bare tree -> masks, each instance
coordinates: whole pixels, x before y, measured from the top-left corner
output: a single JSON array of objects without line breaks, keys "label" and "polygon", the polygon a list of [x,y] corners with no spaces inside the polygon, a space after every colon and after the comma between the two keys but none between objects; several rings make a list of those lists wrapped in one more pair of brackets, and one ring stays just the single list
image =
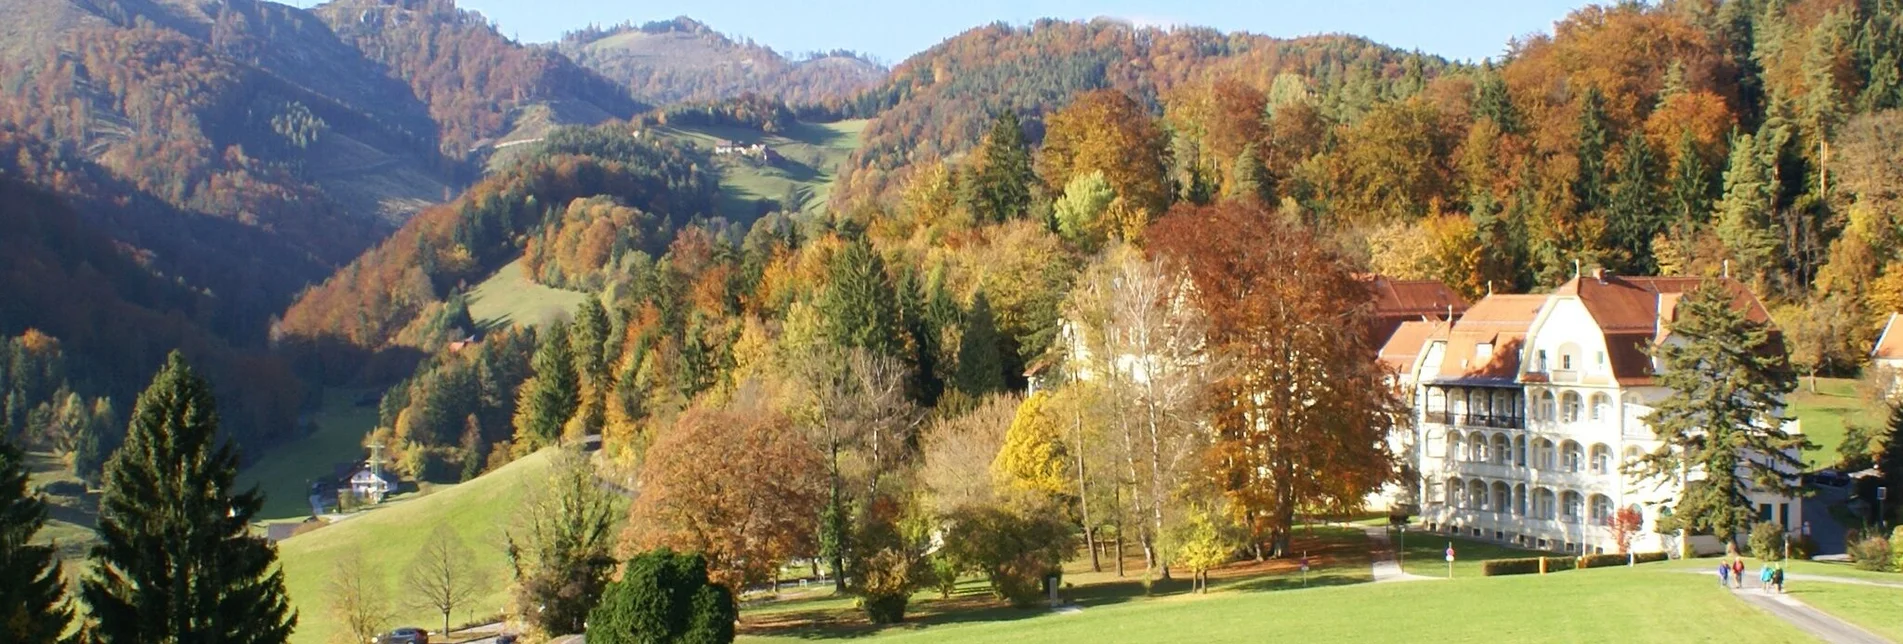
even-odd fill
[{"label": "bare tree", "polygon": [[996,458],[1022,399],[1014,395],[994,395],[986,398],[972,411],[957,417],[937,420],[926,430],[922,441],[923,463],[920,473],[921,482],[932,492],[938,514],[948,515],[963,507],[983,505],[992,501],[995,494],[992,477],[984,474]]},{"label": "bare tree", "polygon": [[344,631],[353,644],[368,642],[384,629],[391,619],[390,599],[381,578],[370,573],[360,552],[353,550],[338,558],[325,587],[331,616],[344,627]]},{"label": "bare tree", "polygon": [[449,524],[443,523],[437,525],[411,563],[406,573],[403,583],[410,600],[419,606],[434,609],[443,615],[443,635],[449,634],[450,618],[455,609],[468,606],[486,582],[486,573],[475,564],[473,554]]},{"label": "bare tree", "polygon": [[914,460],[914,436],[924,418],[906,396],[907,368],[897,359],[858,349],[815,347],[790,365],[800,390],[792,414],[825,456],[828,472],[828,498],[821,528],[822,547],[836,574],[836,590],[845,591],[844,578],[836,572],[844,570],[852,549],[846,540],[845,510],[853,500],[867,501],[878,497],[883,479]]}]

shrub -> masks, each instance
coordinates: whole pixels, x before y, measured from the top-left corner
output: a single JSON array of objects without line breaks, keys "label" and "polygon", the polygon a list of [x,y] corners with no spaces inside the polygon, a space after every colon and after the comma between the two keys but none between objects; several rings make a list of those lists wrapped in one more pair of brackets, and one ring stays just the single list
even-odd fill
[{"label": "shrub", "polygon": [[894,624],[903,621],[909,602],[909,594],[868,594],[859,598],[858,603],[860,609],[865,612],[869,621],[875,624]]},{"label": "shrub", "polygon": [[1856,568],[1871,571],[1887,571],[1891,569],[1894,556],[1889,540],[1879,535],[1871,535],[1858,539],[1853,539],[1847,545],[1846,550]]},{"label": "shrub", "polygon": [[924,553],[930,542],[931,523],[918,507],[904,504],[889,498],[876,500],[864,509],[852,541],[862,554],[850,562],[849,574],[853,582],[853,591],[860,597],[859,606],[873,623],[888,624],[902,621],[912,592],[929,581],[933,572]]},{"label": "shrub", "polygon": [[1574,569],[1577,565],[1579,559],[1567,557],[1543,557],[1546,563],[1546,572],[1555,572]]},{"label": "shrub", "polygon": [[948,554],[971,567],[985,572],[994,594],[1018,607],[1033,606],[1041,598],[1045,576],[1059,572],[1061,563],[1076,549],[1076,536],[1060,511],[1017,513],[993,506],[962,509],[953,516],[954,523],[945,540]]},{"label": "shrub", "polygon": [[679,554],[666,548],[639,555],[628,561],[622,579],[609,585],[588,617],[587,639],[598,644],[633,644],[662,641],[701,644],[720,644],[734,641],[737,610],[730,590],[709,580],[705,560],[700,554]]},{"label": "shrub", "polygon": [[1890,540],[1890,545],[1892,549],[1892,568],[1903,572],[1903,526],[1898,526],[1893,530]]},{"label": "shrub", "polygon": [[[1487,576],[1498,576],[1524,574],[1537,574],[1541,572],[1541,563],[1544,559],[1546,572],[1554,572],[1573,569],[1577,566],[1579,560],[1569,557],[1534,557],[1530,558],[1498,559],[1484,562],[1482,566],[1482,575]],[[1601,556],[1615,556],[1624,561],[1623,555],[1597,555]]]},{"label": "shrub", "polygon": [[1782,559],[1785,534],[1781,526],[1771,522],[1758,522],[1751,528],[1748,538],[1748,544],[1754,558],[1764,561],[1777,561]]},{"label": "shrub", "polygon": [[957,561],[944,553],[940,553],[931,557],[932,577],[933,586],[940,592],[942,598],[949,598],[956,589],[957,581],[963,570]]},{"label": "shrub", "polygon": [[1789,554],[1792,559],[1808,560],[1815,556],[1818,550],[1816,541],[1811,535],[1801,535],[1791,539],[1789,543]]},{"label": "shrub", "polygon": [[1654,552],[1643,552],[1634,554],[1634,563],[1646,563],[1667,561],[1669,557],[1668,553],[1660,551]]},{"label": "shrub", "polygon": [[1628,555],[1609,553],[1607,554],[1594,554],[1580,556],[1577,560],[1576,568],[1585,569],[1628,565]]}]

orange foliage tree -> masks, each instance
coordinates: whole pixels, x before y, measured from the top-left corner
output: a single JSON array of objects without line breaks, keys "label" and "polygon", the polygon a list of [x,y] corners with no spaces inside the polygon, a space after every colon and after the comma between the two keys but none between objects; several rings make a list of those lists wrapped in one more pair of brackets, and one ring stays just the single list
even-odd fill
[{"label": "orange foliage tree", "polygon": [[1160,213],[1169,205],[1171,192],[1167,179],[1168,140],[1145,108],[1123,93],[1115,90],[1101,90],[1082,95],[1062,110],[1050,117],[1044,144],[1038,163],[1039,173],[1046,185],[1063,186],[1076,174],[1102,171],[1119,197],[1151,213]]}]

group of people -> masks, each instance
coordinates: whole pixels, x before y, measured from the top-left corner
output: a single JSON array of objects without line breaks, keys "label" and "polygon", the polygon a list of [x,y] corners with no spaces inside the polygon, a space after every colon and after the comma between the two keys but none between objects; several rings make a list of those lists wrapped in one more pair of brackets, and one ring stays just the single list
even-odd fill
[{"label": "group of people", "polygon": [[[1745,565],[1742,557],[1734,556],[1718,563],[1718,571],[1721,587],[1743,589]],[[1758,589],[1762,592],[1769,592],[1773,589],[1779,593],[1783,592],[1785,574],[1781,566],[1775,567],[1767,560],[1761,566],[1758,576]]]}]

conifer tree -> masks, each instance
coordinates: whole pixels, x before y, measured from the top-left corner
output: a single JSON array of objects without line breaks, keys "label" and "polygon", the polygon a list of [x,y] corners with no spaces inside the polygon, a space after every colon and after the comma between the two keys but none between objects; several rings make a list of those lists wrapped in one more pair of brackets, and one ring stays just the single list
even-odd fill
[{"label": "conifer tree", "polygon": [[1684,296],[1678,304],[1670,332],[1681,341],[1664,343],[1656,350],[1667,366],[1658,381],[1672,393],[1645,419],[1665,445],[1632,466],[1634,473],[1651,480],[1676,481],[1694,473],[1705,476],[1685,486],[1665,527],[1715,535],[1727,542],[1747,531],[1758,515],[1749,494],[1754,490],[1787,496],[1799,492],[1797,474],[1803,470],[1800,451],[1810,446],[1805,436],[1785,433],[1784,397],[1796,388],[1796,376],[1783,347],[1766,323],[1752,320],[1734,302],[1740,287],[1730,281],[1706,283]]},{"label": "conifer tree", "polygon": [[1888,490],[1886,511],[1895,515],[1895,508],[1903,508],[1903,404],[1896,404],[1891,407],[1887,430],[1887,438],[1876,465]]},{"label": "conifer tree", "polygon": [[1739,265],[1733,267],[1734,273],[1761,274],[1769,269],[1777,250],[1778,239],[1771,229],[1770,219],[1774,189],[1758,156],[1754,136],[1739,133],[1735,138],[1729,164],[1724,174],[1724,195],[1715,207],[1716,231],[1730,255]]},{"label": "conifer tree", "polygon": [[1020,216],[1029,208],[1031,201],[1031,187],[1036,178],[1028,145],[1024,137],[1018,116],[1007,108],[997,118],[977,155],[981,163],[968,183],[968,205],[980,221],[998,222]]},{"label": "conifer tree", "polygon": [[912,381],[909,388],[914,400],[923,407],[932,408],[943,391],[944,383],[939,374],[942,350],[939,340],[939,328],[928,311],[929,305],[915,270],[908,267],[902,274],[898,291],[899,314],[911,348]]},{"label": "conifer tree", "polygon": [[541,332],[537,349],[532,361],[534,376],[522,384],[518,398],[518,407],[514,418],[515,434],[514,445],[518,453],[529,453],[554,443],[560,439],[564,426],[576,412],[580,404],[578,380],[571,348],[568,324],[557,321]]},{"label": "conifer tree", "polygon": [[612,385],[609,364],[604,351],[610,333],[610,322],[606,311],[597,297],[588,297],[576,311],[574,323],[570,328],[570,350],[574,358],[580,401],[578,411],[585,421],[584,433],[598,433],[605,410],[606,398]]},{"label": "conifer tree", "polygon": [[1270,177],[1258,156],[1255,144],[1246,144],[1232,166],[1229,180],[1225,188],[1224,197],[1231,199],[1253,199],[1272,204],[1274,195],[1270,189]]},{"label": "conifer tree", "polygon": [[1697,150],[1690,131],[1686,131],[1681,135],[1676,153],[1676,163],[1673,169],[1670,186],[1670,209],[1676,220],[1674,226],[1687,226],[1704,223],[1712,212],[1710,203],[1712,186],[1711,170]]},{"label": "conifer tree", "polygon": [[30,541],[44,525],[47,513],[45,503],[28,490],[28,476],[22,452],[0,437],[0,641],[28,644],[52,644],[57,642],[72,618],[72,612],[63,599],[63,587],[55,547],[48,545],[30,545]]},{"label": "conifer tree", "polygon": [[152,642],[188,642],[210,644],[278,644],[287,640],[298,619],[289,607],[282,571],[275,568],[276,550],[266,539],[250,534],[250,523],[263,503],[258,491],[233,491],[239,458],[229,444],[217,445],[219,420],[210,386],[175,351],[135,404],[124,447],[107,464],[97,530],[100,541],[89,553],[92,571],[82,583],[81,596],[89,612],[84,640],[100,644],[142,644]]},{"label": "conifer tree", "polygon": [[981,291],[974,296],[970,310],[965,317],[965,326],[960,342],[954,385],[957,389],[974,398],[1005,390],[1004,363],[999,336],[992,310],[984,293]]},{"label": "conifer tree", "polygon": [[849,242],[833,259],[829,271],[830,280],[819,304],[826,323],[827,335],[838,347],[862,348],[882,356],[897,356],[901,354],[898,338],[899,325],[895,306],[895,293],[888,282],[883,261],[862,237]]},{"label": "conifer tree", "polygon": [[1653,274],[1657,269],[1650,250],[1653,239],[1662,230],[1661,206],[1653,180],[1659,173],[1655,156],[1642,133],[1634,132],[1626,141],[1623,161],[1613,186],[1611,200],[1607,207],[1605,247],[1610,256],[1619,260],[1612,268],[1621,273],[1634,274]]},{"label": "conifer tree", "polygon": [[1602,96],[1596,88],[1589,88],[1581,101],[1578,132],[1575,142],[1575,151],[1578,162],[1577,171],[1572,184],[1572,193],[1575,200],[1575,212],[1582,214],[1596,211],[1604,207],[1609,199],[1606,184],[1606,154],[1611,135],[1607,126]]}]

